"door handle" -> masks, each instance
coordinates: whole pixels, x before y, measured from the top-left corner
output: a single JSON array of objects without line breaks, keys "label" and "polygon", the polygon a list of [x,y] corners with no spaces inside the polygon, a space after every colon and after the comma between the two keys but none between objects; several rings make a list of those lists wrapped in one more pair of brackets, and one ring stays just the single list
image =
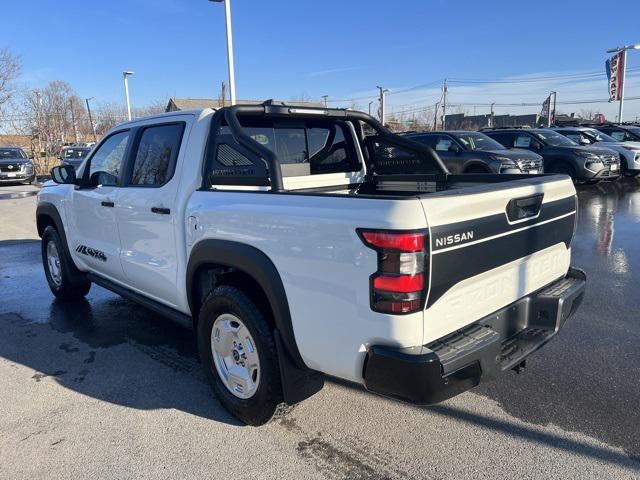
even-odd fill
[{"label": "door handle", "polygon": [[152,207],[151,210],[152,213],[167,215],[171,214],[170,213],[170,209],[169,208],[157,207]]},{"label": "door handle", "polygon": [[536,194],[528,197],[512,199],[507,206],[506,212],[508,218],[511,222],[537,216],[541,210],[544,194]]},{"label": "door handle", "polygon": [[114,207],[114,202],[108,201],[102,201],[101,204],[104,207]]}]

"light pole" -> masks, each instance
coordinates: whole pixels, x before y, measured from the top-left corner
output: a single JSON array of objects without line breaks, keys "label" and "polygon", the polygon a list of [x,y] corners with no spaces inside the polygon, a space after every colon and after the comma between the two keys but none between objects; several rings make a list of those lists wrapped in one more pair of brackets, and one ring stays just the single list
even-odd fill
[{"label": "light pole", "polygon": [[322,95],[321,98],[323,98],[325,108],[327,108],[328,104],[327,106],[327,101],[328,95]]},{"label": "light pole", "polygon": [[607,50],[607,53],[617,53],[622,52],[622,61],[623,65],[622,74],[622,79],[620,91],[620,98],[618,120],[619,124],[623,122],[623,115],[624,93],[626,80],[627,58],[627,50],[636,50],[640,49],[640,44],[635,44],[633,45],[628,45]]},{"label": "light pole", "polygon": [[371,117],[371,107],[374,102],[375,101],[370,101],[368,104],[368,113]]},{"label": "light pole", "polygon": [[134,72],[132,71],[123,71],[124,86],[125,92],[126,104],[127,108],[128,120],[130,121],[132,120],[131,109],[128,84],[128,77],[134,74]]},{"label": "light pole", "polygon": [[90,107],[89,101],[93,99],[95,97],[90,97],[85,99],[86,104],[88,113],[89,120],[92,130],[93,134],[94,142],[97,142],[97,138],[95,126],[93,122]]},{"label": "light pole", "polygon": [[231,13],[230,0],[208,0],[217,3],[225,3],[225,21],[226,25],[227,47],[228,66],[229,74],[230,100],[232,105],[236,105],[236,98],[235,79],[234,66],[233,45],[232,36]]}]

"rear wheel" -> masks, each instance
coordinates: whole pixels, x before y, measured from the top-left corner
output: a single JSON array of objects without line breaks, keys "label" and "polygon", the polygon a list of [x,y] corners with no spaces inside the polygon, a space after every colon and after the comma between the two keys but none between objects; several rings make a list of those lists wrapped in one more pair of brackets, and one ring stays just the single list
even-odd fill
[{"label": "rear wheel", "polygon": [[198,323],[198,344],[200,356],[208,378],[218,399],[232,414],[247,424],[257,426],[266,423],[272,418],[283,398],[277,354],[272,331],[263,314],[250,298],[236,287],[220,286],[213,290],[206,298],[201,307]]},{"label": "rear wheel", "polygon": [[72,262],[67,253],[64,245],[56,229],[52,226],[47,226],[43,233],[41,245],[42,259],[46,278],[51,291],[58,298],[66,300],[74,300],[84,297],[89,291],[91,287],[91,283],[82,272],[79,271]]}]

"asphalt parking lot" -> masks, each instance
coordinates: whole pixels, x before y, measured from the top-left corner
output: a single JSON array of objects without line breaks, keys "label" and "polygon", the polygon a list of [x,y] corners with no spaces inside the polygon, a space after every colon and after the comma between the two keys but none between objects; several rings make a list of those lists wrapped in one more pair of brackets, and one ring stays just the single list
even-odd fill
[{"label": "asphalt parking lot", "polygon": [[579,226],[573,245],[573,264],[587,272],[589,283],[584,305],[554,341],[529,359],[526,371],[519,375],[510,372],[438,406],[417,408],[371,395],[356,387],[329,381],[323,391],[263,428],[243,427],[218,404],[202,375],[191,333],[114,294],[93,285],[86,302],[66,304],[53,300],[43,275],[34,218],[36,187],[0,186],[0,478],[284,478],[380,479],[387,478],[640,478],[640,293],[640,180],[627,180],[579,188]]}]

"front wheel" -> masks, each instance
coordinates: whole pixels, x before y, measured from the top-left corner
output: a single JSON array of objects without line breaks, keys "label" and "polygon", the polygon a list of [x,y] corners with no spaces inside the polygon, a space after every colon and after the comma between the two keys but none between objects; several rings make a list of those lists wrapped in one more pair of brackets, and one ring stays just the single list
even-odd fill
[{"label": "front wheel", "polygon": [[41,244],[42,260],[46,278],[51,291],[58,298],[65,300],[74,300],[82,298],[90,291],[91,283],[82,272],[78,270],[66,253],[65,247],[56,229],[52,226],[47,226],[43,233]]},{"label": "front wheel", "polygon": [[549,169],[545,169],[545,172],[548,173],[562,174],[570,176],[575,184],[579,184],[584,182],[577,179],[574,168],[569,164],[565,162],[556,162],[549,167]]},{"label": "front wheel", "polygon": [[233,415],[249,425],[258,426],[266,423],[272,418],[283,398],[277,354],[272,330],[261,311],[246,294],[234,287],[221,286],[214,289],[205,299],[200,310],[198,322],[198,346],[201,360],[205,368],[207,376],[218,399]]}]

